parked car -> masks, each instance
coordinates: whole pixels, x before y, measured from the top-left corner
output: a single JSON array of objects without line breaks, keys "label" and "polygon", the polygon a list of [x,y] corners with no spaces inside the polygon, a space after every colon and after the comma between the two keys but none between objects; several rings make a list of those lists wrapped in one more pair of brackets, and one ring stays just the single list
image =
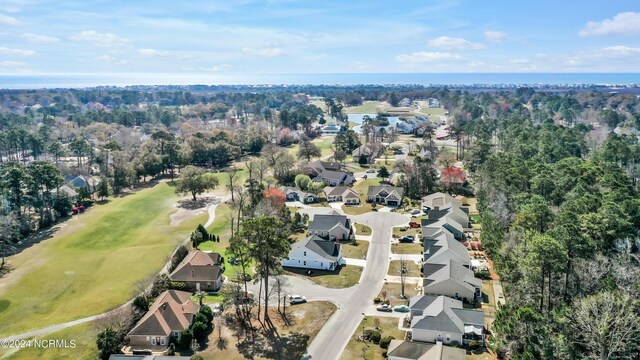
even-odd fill
[{"label": "parked car", "polygon": [[393,310],[393,309],[390,305],[386,304],[378,306],[376,308],[377,311],[388,312],[392,312]]},{"label": "parked car", "polygon": [[222,309],[222,304],[217,303],[219,304],[214,304],[212,308],[212,312],[214,315],[218,315],[222,313],[223,307]]},{"label": "parked car", "polygon": [[409,221],[409,226],[412,228],[420,228],[420,224],[414,221],[410,222]]},{"label": "parked car", "polygon": [[410,214],[416,216],[414,215],[418,215],[420,214],[420,210],[416,209],[415,209],[411,211]]},{"label": "parked car", "polygon": [[290,295],[289,298],[290,304],[293,304],[306,303],[306,297],[299,295]]},{"label": "parked car", "polygon": [[410,243],[414,242],[414,236],[410,235],[408,235],[401,237],[399,240],[399,242],[404,243]]},{"label": "parked car", "polygon": [[376,169],[369,169],[365,172],[368,173],[375,173],[376,171]]},{"label": "parked car", "polygon": [[410,308],[408,306],[404,305],[398,305],[393,308],[393,311],[397,312],[406,313],[410,311]]}]

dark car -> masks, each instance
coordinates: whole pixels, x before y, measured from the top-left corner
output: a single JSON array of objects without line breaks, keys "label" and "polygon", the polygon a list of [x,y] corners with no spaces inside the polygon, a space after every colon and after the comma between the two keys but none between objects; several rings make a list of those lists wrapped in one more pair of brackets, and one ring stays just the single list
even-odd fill
[{"label": "dark car", "polygon": [[414,236],[410,235],[406,235],[408,236],[404,236],[400,238],[399,237],[399,242],[404,243],[410,243],[414,242]]}]

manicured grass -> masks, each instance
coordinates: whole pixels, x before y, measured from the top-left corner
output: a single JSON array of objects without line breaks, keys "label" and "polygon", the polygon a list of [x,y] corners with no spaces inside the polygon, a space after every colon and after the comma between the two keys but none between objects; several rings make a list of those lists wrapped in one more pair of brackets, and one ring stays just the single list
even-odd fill
[{"label": "manicured grass", "polygon": [[382,102],[376,101],[364,101],[362,105],[358,106],[346,107],[344,108],[344,112],[348,114],[375,114],[378,112],[378,108]]},{"label": "manicured grass", "polygon": [[310,275],[306,275],[305,273],[307,269],[288,267],[284,268],[284,274],[299,276],[309,279],[319,285],[330,288],[345,288],[353,286],[359,281],[363,268],[358,266],[350,265],[340,266],[336,271],[319,270],[313,269],[313,273]]},{"label": "manicured grass", "polygon": [[[417,277],[421,276],[420,268],[417,264],[412,261],[405,261],[405,266],[407,270],[406,276],[411,277]],[[400,276],[400,260],[395,260],[390,262],[388,274],[394,276]]]},{"label": "manicured grass", "polygon": [[356,229],[356,235],[362,235],[367,236],[372,235],[372,229],[369,227],[365,225],[359,224],[354,224],[354,225]]},{"label": "manicured grass", "polygon": [[[412,228],[407,226],[405,227],[395,227],[394,226],[392,235],[398,238],[399,238],[406,235],[414,235],[421,234],[421,228]],[[412,221],[420,222],[417,220],[413,220],[412,218]]]},{"label": "manicured grass", "polygon": [[[386,283],[381,290],[377,298],[389,300],[392,306],[403,305],[407,305],[407,302],[410,297],[418,295],[418,291],[415,284],[405,284],[405,299],[402,298],[402,291],[400,283]],[[386,290],[386,297],[383,295]]]},{"label": "manicured grass", "polygon": [[342,245],[342,253],[345,258],[363,259],[363,256],[366,256],[369,246],[369,241],[357,240],[354,242]]},{"label": "manicured grass", "polygon": [[[99,359],[99,352],[96,345],[96,338],[98,331],[94,323],[89,322],[58,331],[42,337],[38,337],[38,340],[66,340],[68,348],[60,347],[39,348],[34,346],[27,348],[23,348],[16,351],[0,349],[0,358],[9,360],[23,360],[40,359],[51,360],[68,359],[72,360]],[[71,349],[70,344],[71,339],[75,341],[75,347]]]},{"label": "manicured grass", "polygon": [[[224,295],[223,297],[220,293],[208,293],[208,295],[203,298],[203,304],[209,304],[222,303],[224,299]],[[199,298],[195,295],[190,298],[194,303],[199,304]]]},{"label": "manicured grass", "polygon": [[373,186],[378,185],[380,184],[381,180],[380,178],[370,178],[372,179],[368,179],[358,180],[353,187],[353,189],[359,193],[360,195],[365,197],[366,200],[366,196],[369,186]]},{"label": "manicured grass", "polygon": [[341,356],[340,360],[363,359],[383,359],[382,354],[388,350],[382,348],[377,344],[363,341],[359,339],[364,330],[373,329],[378,326],[382,337],[390,336],[402,340],[405,336],[405,331],[398,329],[399,319],[394,317],[376,317],[368,316],[362,320],[355,332],[352,336]]},{"label": "manicured grass", "polygon": [[445,112],[445,108],[430,108],[424,107],[419,110],[415,112],[418,114],[428,115],[432,115],[443,116]]},{"label": "manicured grass", "polygon": [[[306,349],[311,343],[322,327],[334,313],[337,309],[335,305],[329,302],[314,301],[309,303],[287,306],[287,325],[275,307],[269,309],[270,317],[279,335],[280,339],[273,341],[266,341],[255,344],[260,348],[260,352],[279,353],[288,353],[287,358],[300,358]],[[219,338],[217,329],[210,334],[208,341],[209,346],[199,354],[205,359],[241,360],[246,358],[238,351],[237,340],[232,330],[221,322],[217,324],[222,327],[222,338],[227,341],[225,349],[221,349],[216,346]],[[297,341],[288,341],[293,334],[305,341],[301,344]],[[261,340],[263,335],[259,328],[258,332]],[[272,355],[267,358],[280,358]],[[266,358],[259,355],[255,358]],[[254,314],[258,308],[254,307]]]},{"label": "manicured grass", "polygon": [[[176,227],[169,226],[169,215],[176,210],[173,205],[177,198],[172,187],[164,182],[153,187],[115,199],[104,205],[99,205],[82,215],[65,223],[52,237],[10,258],[9,262],[16,270],[2,280],[6,282],[0,285],[0,302],[5,301],[10,305],[0,312],[0,335],[11,335],[104,312],[122,305],[134,296],[137,283],[150,281],[166,262],[170,253],[198,224],[206,222],[206,213],[182,222]],[[14,280],[11,276],[21,276]]]},{"label": "manicured grass", "polygon": [[398,244],[392,244],[391,247],[391,251],[396,254],[419,254],[423,251],[424,251],[423,245],[420,243],[402,243]]},{"label": "manicured grass", "polygon": [[341,209],[345,214],[352,215],[358,215],[373,211],[371,204],[364,202],[361,198],[361,204],[359,205],[342,205]]}]

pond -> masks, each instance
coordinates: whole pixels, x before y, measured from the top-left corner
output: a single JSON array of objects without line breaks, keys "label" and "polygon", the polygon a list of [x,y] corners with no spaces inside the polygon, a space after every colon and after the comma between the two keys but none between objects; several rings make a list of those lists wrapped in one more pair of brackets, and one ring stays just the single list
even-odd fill
[{"label": "pond", "polygon": [[[363,117],[367,115],[372,118],[376,118],[377,114],[348,114],[348,122],[352,122],[360,125],[354,127],[353,130],[358,133],[361,133],[361,125],[363,121]],[[396,126],[396,123],[400,121],[398,117],[386,117],[389,121],[389,125],[384,127],[387,131],[391,128]]]}]

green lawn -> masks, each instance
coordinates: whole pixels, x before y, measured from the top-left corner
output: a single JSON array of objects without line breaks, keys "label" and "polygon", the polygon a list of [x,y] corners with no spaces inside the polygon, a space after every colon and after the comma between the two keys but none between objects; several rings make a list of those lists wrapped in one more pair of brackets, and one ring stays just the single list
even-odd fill
[{"label": "green lawn", "polygon": [[444,115],[445,111],[445,109],[443,108],[431,108],[423,107],[419,111],[415,112],[418,114],[429,115],[436,115],[440,116]]},{"label": "green lawn", "polygon": [[54,236],[10,258],[9,262],[16,270],[3,279],[4,284],[0,284],[0,304],[4,304],[0,311],[0,335],[11,335],[97,314],[120,306],[134,296],[137,284],[150,281],[166,262],[170,253],[198,224],[206,221],[206,213],[182,222],[176,227],[170,227],[169,215],[176,210],[173,205],[176,200],[174,189],[164,182],[153,187],[115,199],[104,205],[99,205],[77,218],[67,221]]},{"label": "green lawn", "polygon": [[344,109],[345,113],[350,114],[376,114],[378,111],[378,106],[382,103],[378,101],[364,101],[362,105],[358,106],[346,107]]},{"label": "green lawn", "polygon": [[366,342],[366,343],[359,339],[364,330],[372,330],[376,327],[380,328],[381,337],[391,336],[396,339],[402,340],[405,336],[405,331],[398,329],[399,319],[394,317],[376,317],[368,316],[362,320],[355,332],[351,337],[340,359],[344,360],[359,359],[383,359],[383,353],[388,350],[382,348],[377,344]]},{"label": "green lawn", "polygon": [[[393,236],[398,237],[398,238],[407,235],[414,235],[421,234],[421,228],[413,228],[406,226],[403,226],[399,227],[394,227],[393,230]],[[419,221],[414,218],[410,221],[415,221],[419,223],[421,222]]]},{"label": "green lawn", "polygon": [[353,189],[357,191],[360,195],[366,197],[367,192],[370,185],[371,186],[380,185],[381,179],[379,178],[372,178],[370,179],[358,180],[353,187]]},{"label": "green lawn", "polygon": [[422,244],[420,243],[401,243],[399,244],[392,244],[391,249],[393,253],[400,254],[420,254],[424,249]]},{"label": "green lawn", "polygon": [[[220,293],[208,293],[208,295],[203,298],[203,304],[209,304],[222,303],[224,299],[224,295],[223,297]],[[199,304],[199,298],[195,295],[190,298],[194,303]]]},{"label": "green lawn", "polygon": [[372,235],[372,229],[369,227],[365,225],[355,223],[354,225],[356,229],[356,235],[362,235],[367,236]]},{"label": "green lawn", "polygon": [[[405,261],[405,266],[408,271],[405,276],[412,277],[417,277],[421,276],[420,268],[417,264],[412,261]],[[394,276],[400,276],[400,260],[395,260],[390,262],[389,271],[388,269],[388,274]]]},{"label": "green lawn", "polygon": [[352,215],[358,215],[363,214],[369,212],[373,210],[371,204],[364,202],[361,198],[361,205],[342,205],[341,209],[342,209],[345,214]]},{"label": "green lawn", "polygon": [[286,275],[292,275],[306,278],[322,286],[330,288],[345,288],[353,286],[359,281],[363,268],[358,266],[350,265],[345,265],[334,271],[319,270],[313,269],[313,273],[310,275],[306,275],[305,273],[307,269],[287,267],[283,270]]},{"label": "green lawn", "polygon": [[94,323],[92,322],[78,325],[38,338],[40,340],[46,340],[50,339],[57,340],[66,340],[69,345],[71,340],[75,341],[75,348],[56,348],[52,347],[48,348],[36,348],[35,346],[30,348],[23,348],[17,351],[12,351],[0,349],[0,358],[10,360],[25,360],[38,359],[49,360],[68,359],[72,360],[99,359],[99,352],[96,345],[96,336],[98,331]]},{"label": "green lawn", "polygon": [[357,240],[354,242],[342,245],[342,251],[343,257],[347,258],[362,259],[364,255],[366,255],[368,251],[369,245],[368,241]]}]

